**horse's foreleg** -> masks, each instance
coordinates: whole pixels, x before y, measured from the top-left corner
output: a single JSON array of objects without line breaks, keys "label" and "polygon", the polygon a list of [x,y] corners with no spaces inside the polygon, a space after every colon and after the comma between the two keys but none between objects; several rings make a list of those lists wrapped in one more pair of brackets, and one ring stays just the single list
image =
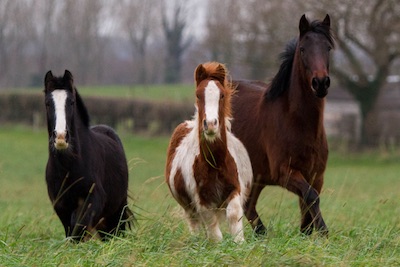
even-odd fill
[{"label": "horse's foreleg", "polygon": [[313,231],[313,218],[310,212],[309,208],[302,198],[300,196],[299,200],[299,204],[301,213],[301,222],[300,229],[302,233],[307,235],[311,235]]},{"label": "horse's foreleg", "polygon": [[201,221],[198,213],[194,211],[190,208],[191,209],[187,208],[189,209],[185,209],[185,215],[188,222],[190,232],[192,233],[190,234],[196,234],[199,230],[201,225]]},{"label": "horse's foreleg", "polygon": [[[311,223],[313,223],[316,229],[326,236],[328,233],[328,229],[324,221],[321,213],[319,204],[320,202],[318,191],[315,189],[308,183],[300,172],[296,170],[292,170],[288,175],[281,177],[287,177],[279,180],[280,185],[286,188],[290,191],[296,194],[300,197],[301,201],[300,206],[302,209],[302,222],[301,226],[304,233],[309,234],[312,232],[308,229],[311,227]],[[309,216],[311,215],[312,219],[311,222]],[[301,204],[304,203],[304,205]]]},{"label": "horse's foreleg", "polygon": [[264,187],[264,185],[256,182],[260,179],[256,179],[256,181],[253,185],[249,196],[247,202],[246,200],[245,209],[245,215],[252,227],[256,234],[263,235],[265,235],[267,231],[260,218],[256,210],[256,207],[257,201],[261,192]]},{"label": "horse's foreleg", "polygon": [[84,238],[84,242],[87,238],[84,236],[87,234],[92,237],[98,235],[96,228],[100,221],[102,217],[102,213],[104,206],[103,202],[97,195],[93,193],[94,183],[86,199],[80,198],[78,201],[78,206],[71,217],[71,225],[73,225],[72,236],[76,239],[80,239]]},{"label": "horse's foreleg", "polygon": [[240,200],[240,195],[236,194],[230,201],[227,206],[226,211],[226,215],[228,222],[231,235],[234,237],[234,241],[238,243],[239,242],[243,242],[244,240],[243,225],[242,221],[243,215],[243,209]]},{"label": "horse's foreleg", "polygon": [[210,210],[205,208],[200,212],[200,215],[206,227],[207,234],[208,238],[214,241],[221,241],[223,238],[222,233],[219,227],[219,222],[217,214],[218,211],[214,210]]}]

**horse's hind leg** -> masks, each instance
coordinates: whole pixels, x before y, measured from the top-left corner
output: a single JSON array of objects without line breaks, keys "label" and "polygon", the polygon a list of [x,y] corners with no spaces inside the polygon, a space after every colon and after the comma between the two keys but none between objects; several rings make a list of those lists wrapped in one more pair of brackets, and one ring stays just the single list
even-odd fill
[{"label": "horse's hind leg", "polygon": [[228,204],[226,210],[226,216],[228,221],[230,232],[233,237],[235,242],[243,242],[244,240],[243,225],[242,221],[243,215],[243,209],[241,205],[240,199],[240,195],[236,194],[231,200]]},{"label": "horse's hind leg", "polygon": [[257,201],[261,192],[265,185],[257,183],[254,183],[251,192],[247,201],[245,205],[245,215],[248,220],[256,234],[263,235],[265,235],[267,231],[260,218],[256,210],[256,207]]}]

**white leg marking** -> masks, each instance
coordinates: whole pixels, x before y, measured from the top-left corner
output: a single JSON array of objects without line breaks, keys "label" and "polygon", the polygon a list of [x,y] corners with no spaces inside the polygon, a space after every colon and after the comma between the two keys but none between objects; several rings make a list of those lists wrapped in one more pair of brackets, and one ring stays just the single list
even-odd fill
[{"label": "white leg marking", "polygon": [[185,211],[185,214],[188,222],[189,228],[191,234],[195,234],[200,231],[201,226],[201,222],[198,213],[194,213],[189,211]]},{"label": "white leg marking", "polygon": [[52,97],[54,102],[55,110],[55,117],[56,121],[55,126],[55,130],[57,134],[65,134],[66,132],[66,117],[65,108],[67,96],[67,93],[63,90],[54,90],[52,93]]},{"label": "white leg marking", "polygon": [[243,225],[242,221],[243,215],[243,209],[241,204],[241,200],[239,195],[237,195],[228,203],[226,211],[228,223],[229,225],[230,232],[234,238],[235,243],[244,242]]},{"label": "white leg marking", "polygon": [[222,233],[219,227],[219,222],[218,217],[215,211],[204,208],[200,213],[200,215],[206,227],[207,235],[209,239],[218,242],[222,241],[223,238]]}]

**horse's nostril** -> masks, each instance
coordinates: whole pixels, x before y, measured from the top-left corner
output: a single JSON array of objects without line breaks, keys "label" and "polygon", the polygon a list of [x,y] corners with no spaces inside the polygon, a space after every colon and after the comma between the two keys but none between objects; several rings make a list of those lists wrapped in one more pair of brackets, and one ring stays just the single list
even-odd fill
[{"label": "horse's nostril", "polygon": [[319,82],[317,78],[313,78],[312,81],[312,88],[316,90],[317,90],[319,86]]},{"label": "horse's nostril", "polygon": [[214,126],[218,125],[218,120],[216,118],[214,121]]},{"label": "horse's nostril", "polygon": [[203,124],[204,130],[208,130],[208,126],[206,120],[203,120]]},{"label": "horse's nostril", "polygon": [[328,75],[325,79],[325,80],[324,84],[326,89],[330,87],[330,78]]}]

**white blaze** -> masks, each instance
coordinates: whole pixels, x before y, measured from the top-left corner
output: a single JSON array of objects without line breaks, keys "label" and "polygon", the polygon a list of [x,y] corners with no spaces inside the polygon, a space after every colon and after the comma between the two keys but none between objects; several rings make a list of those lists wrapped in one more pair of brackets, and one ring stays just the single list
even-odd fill
[{"label": "white blaze", "polygon": [[67,94],[65,90],[54,90],[52,93],[52,97],[54,102],[55,112],[55,121],[56,119],[55,126],[55,130],[57,135],[60,134],[65,134],[67,129],[66,128],[66,117],[65,108],[66,104]]},{"label": "white blaze", "polygon": [[211,80],[208,84],[205,89],[205,110],[206,120],[209,122],[213,121],[218,120],[219,116],[218,117],[219,107],[220,91],[218,87],[215,82]]}]

